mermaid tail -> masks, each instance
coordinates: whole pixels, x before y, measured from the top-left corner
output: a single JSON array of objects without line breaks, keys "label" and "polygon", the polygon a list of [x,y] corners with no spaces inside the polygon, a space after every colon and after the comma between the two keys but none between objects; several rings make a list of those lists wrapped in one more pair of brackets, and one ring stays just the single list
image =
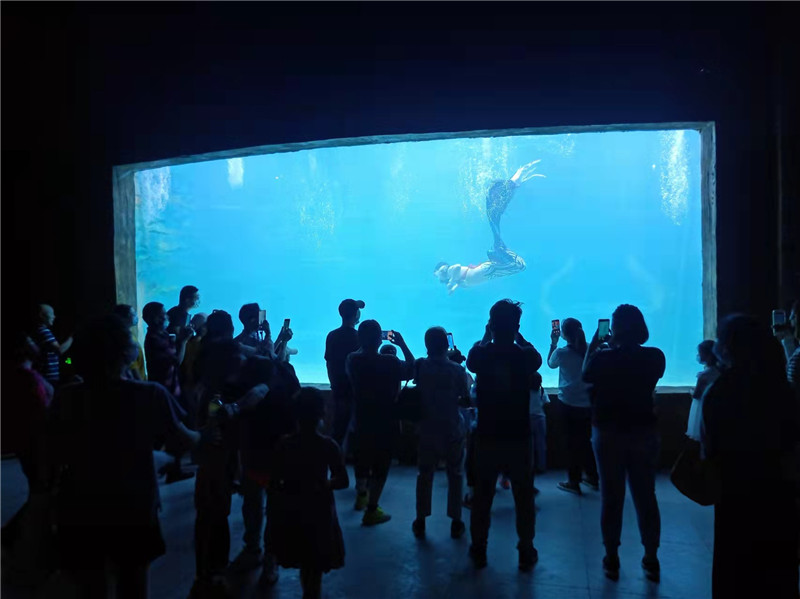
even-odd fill
[{"label": "mermaid tail", "polygon": [[[500,222],[503,215],[511,200],[518,185],[509,180],[503,180],[494,182],[487,193],[486,206],[487,215],[494,238],[494,248],[488,252],[490,260],[494,261],[493,254],[499,253],[504,255],[505,245],[501,237],[500,228]],[[501,255],[498,261],[502,261]]]}]

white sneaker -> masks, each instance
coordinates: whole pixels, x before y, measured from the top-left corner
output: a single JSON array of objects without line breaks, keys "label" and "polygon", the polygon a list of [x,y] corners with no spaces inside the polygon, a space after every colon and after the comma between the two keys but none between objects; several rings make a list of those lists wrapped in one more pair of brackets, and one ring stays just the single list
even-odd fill
[{"label": "white sneaker", "polygon": [[244,548],[230,565],[230,570],[234,572],[246,572],[257,568],[261,563],[264,555],[260,549],[256,552]]}]

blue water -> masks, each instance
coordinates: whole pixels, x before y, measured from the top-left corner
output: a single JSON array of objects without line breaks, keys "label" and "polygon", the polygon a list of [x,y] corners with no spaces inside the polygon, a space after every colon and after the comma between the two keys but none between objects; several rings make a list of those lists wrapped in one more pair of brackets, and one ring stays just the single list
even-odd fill
[{"label": "blue water", "polygon": [[[695,345],[703,338],[700,197],[700,134],[688,130],[591,133],[441,140],[326,148],[197,163],[136,173],[136,245],[138,308],[152,300],[175,306],[180,287],[190,283],[200,288],[201,304],[195,311],[228,310],[236,323],[239,306],[256,301],[265,309],[274,332],[290,317],[295,338],[289,344],[300,352],[291,359],[303,383],[328,382],[323,355],[326,332],[340,325],[337,306],[346,297],[365,300],[362,319],[376,318],[384,328],[401,331],[415,356],[424,356],[423,334],[428,326],[443,325],[465,352],[482,334],[492,302],[507,297],[523,302],[522,333],[546,355],[552,318],[577,317],[591,336],[598,318],[608,318],[620,302],[640,306],[650,329],[650,344],[662,348],[668,360],[663,385],[692,385],[697,370]],[[538,175],[518,187],[500,223],[505,244],[526,261],[525,271],[449,294],[432,272],[438,261],[474,266],[486,260],[493,241],[486,213],[486,193],[493,180],[510,178],[520,166],[535,160]],[[557,372],[543,367],[545,386],[557,386]]]}]

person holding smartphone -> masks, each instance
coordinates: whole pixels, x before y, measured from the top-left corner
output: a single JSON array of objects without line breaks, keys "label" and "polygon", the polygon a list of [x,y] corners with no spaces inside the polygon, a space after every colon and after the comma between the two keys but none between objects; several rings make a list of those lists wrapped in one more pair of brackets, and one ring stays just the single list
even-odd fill
[{"label": "person holding smartphone", "polygon": [[492,306],[483,339],[472,347],[467,358],[467,368],[475,373],[478,412],[475,449],[476,483],[472,505],[470,530],[472,542],[469,552],[475,568],[484,568],[487,564],[486,553],[490,523],[490,516],[498,475],[504,470],[508,472],[514,498],[518,538],[519,568],[526,571],[531,569],[538,560],[538,553],[533,544],[535,525],[533,474],[529,405],[532,382],[542,383],[538,370],[542,362],[541,355],[519,332],[522,311],[518,302],[506,299],[497,302]]},{"label": "person holding smartphone", "polygon": [[[588,348],[582,325],[576,318],[566,318],[561,326],[557,320],[552,323],[551,340],[547,362],[550,368],[559,370],[559,404],[566,428],[568,464],[568,480],[557,484],[559,489],[581,495],[581,481],[596,491],[599,487],[597,467],[591,444],[591,404],[589,394],[589,387],[582,379],[583,364]],[[566,343],[565,347],[557,348],[559,338],[563,338]]]},{"label": "person holding smartphone", "polygon": [[[604,571],[611,580],[618,580],[620,565],[618,554],[621,533],[626,477],[634,500],[644,552],[641,564],[648,579],[659,581],[660,569],[657,553],[660,542],[660,514],[655,491],[655,483],[659,446],[654,407],[654,391],[665,370],[665,356],[659,348],[642,346],[650,337],[642,312],[635,306],[624,304],[615,309],[610,322],[602,318],[588,348],[583,367],[583,381],[592,385],[590,392],[592,407],[592,440],[599,472],[601,496],[601,529],[606,552],[603,562]],[[607,339],[610,349],[599,350],[600,344]]]},{"label": "person holding smartphone", "polygon": [[404,362],[393,356],[379,353],[382,340],[382,328],[376,320],[366,320],[358,328],[359,349],[346,357],[345,368],[353,393],[355,412],[355,468],[357,497],[355,510],[367,508],[361,522],[365,526],[377,525],[390,520],[391,516],[379,507],[379,501],[390,468],[394,443],[399,432],[399,425],[393,414],[399,382],[411,379],[414,371],[414,357],[399,332],[393,330],[388,340],[399,347],[404,355]]},{"label": "person holding smartphone", "polygon": [[467,374],[458,363],[448,358],[448,351],[454,348],[451,334],[447,334],[442,327],[432,327],[425,333],[425,344],[428,356],[417,360],[415,382],[420,391],[422,415],[420,426],[418,473],[416,491],[416,518],[412,525],[413,534],[418,538],[425,537],[425,519],[431,515],[433,480],[437,462],[442,458],[446,463],[448,486],[447,514],[451,521],[451,538],[460,538],[466,530],[461,517],[462,511],[463,466],[465,445],[464,425],[458,406],[470,403]]},{"label": "person holding smartphone", "polygon": [[[145,361],[149,380],[162,384],[178,401],[181,407],[180,420],[185,423],[189,417],[191,407],[183,396],[180,383],[179,369],[184,360],[187,341],[194,333],[190,326],[185,326],[176,334],[167,332],[167,315],[163,304],[156,302],[150,302],[143,307],[142,318],[148,326],[144,342]],[[182,470],[181,463],[182,450],[177,447],[168,447],[167,452],[174,457],[174,462],[166,469],[166,483],[173,483],[193,477],[194,473]]]}]

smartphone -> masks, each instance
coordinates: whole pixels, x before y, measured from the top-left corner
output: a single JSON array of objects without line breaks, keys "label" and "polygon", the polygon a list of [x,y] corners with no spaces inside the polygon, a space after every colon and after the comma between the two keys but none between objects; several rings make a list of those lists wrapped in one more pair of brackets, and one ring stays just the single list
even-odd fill
[{"label": "smartphone", "polygon": [[290,327],[290,320],[289,318],[285,318],[284,321],[283,328],[285,329],[289,329]]},{"label": "smartphone", "polygon": [[384,340],[389,340],[389,335],[390,331],[383,330],[382,332],[381,330],[381,339]]},{"label": "smartphone", "polygon": [[773,326],[786,324],[786,314],[784,310],[772,310],[772,324]]},{"label": "smartphone", "polygon": [[451,333],[447,333],[447,337],[448,345],[449,349],[452,350],[456,347],[454,345],[453,334]]},{"label": "smartphone", "polygon": [[559,332],[560,334],[560,321],[559,319],[555,319],[551,321],[552,329],[553,332]]},{"label": "smartphone", "polygon": [[262,325],[266,319],[266,310],[259,310],[258,315],[258,325]]},{"label": "smartphone", "polygon": [[603,340],[609,335],[610,329],[610,319],[598,319],[598,339]]}]

